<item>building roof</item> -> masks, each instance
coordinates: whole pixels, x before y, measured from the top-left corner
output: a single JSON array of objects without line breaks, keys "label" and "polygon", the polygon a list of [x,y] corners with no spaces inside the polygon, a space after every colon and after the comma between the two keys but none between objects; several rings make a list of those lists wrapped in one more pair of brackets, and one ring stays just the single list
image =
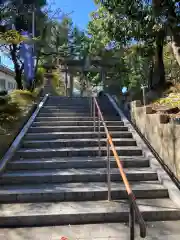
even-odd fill
[{"label": "building roof", "polygon": [[15,72],[7,67],[3,65],[0,65],[0,72],[2,72],[11,76],[15,77]]}]

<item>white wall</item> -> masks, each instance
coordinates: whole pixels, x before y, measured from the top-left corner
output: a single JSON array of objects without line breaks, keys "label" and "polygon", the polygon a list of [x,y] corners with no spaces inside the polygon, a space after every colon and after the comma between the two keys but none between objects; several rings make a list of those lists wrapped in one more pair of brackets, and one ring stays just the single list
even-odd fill
[{"label": "white wall", "polygon": [[16,82],[14,78],[15,77],[7,73],[5,73],[1,71],[0,72],[0,91],[7,90],[8,90],[16,89]]}]

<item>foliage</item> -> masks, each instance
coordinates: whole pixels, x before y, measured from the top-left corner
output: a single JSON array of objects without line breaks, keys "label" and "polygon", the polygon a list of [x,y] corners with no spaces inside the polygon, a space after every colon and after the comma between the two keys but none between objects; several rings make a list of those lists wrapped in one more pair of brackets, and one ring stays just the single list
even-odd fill
[{"label": "foliage", "polygon": [[44,45],[42,50],[42,54],[44,57],[42,58],[42,62],[44,63],[48,62],[49,63],[57,64],[58,59],[60,60],[64,58],[78,59],[82,59],[87,56],[88,52],[89,45],[88,38],[84,32],[84,31],[79,30],[76,26],[73,26],[73,22],[70,18],[65,16],[59,21],[49,21],[48,24],[46,35],[44,39]]},{"label": "foliage", "polygon": [[65,95],[65,87],[64,85],[62,76],[59,72],[55,71],[52,73],[52,85],[55,91],[58,95]]},{"label": "foliage", "polygon": [[69,55],[74,59],[82,59],[86,58],[89,52],[89,39],[85,33],[85,32],[80,30],[75,26],[72,30],[70,35],[68,47],[69,49]]},{"label": "foliage", "polygon": [[5,101],[5,104],[0,106],[0,123],[2,124],[4,120],[5,124],[14,119],[15,120],[19,115],[20,114],[25,114],[29,104],[31,104],[35,101],[37,96],[37,92],[36,91],[34,92],[33,93],[26,90],[15,90],[8,95],[9,96],[4,97]]},{"label": "foliage", "polygon": [[143,85],[148,85],[149,69],[149,67],[150,59],[142,54],[141,55],[141,51],[139,51],[138,45],[134,45],[130,47],[126,51],[124,55],[124,63],[126,67],[127,70],[126,71],[127,74],[125,74],[124,85],[128,87],[130,89],[140,89],[140,87],[143,83]]},{"label": "foliage", "polygon": [[97,73],[89,72],[88,71],[87,76],[88,81],[90,81],[92,86],[98,86],[101,81],[100,77],[100,73]]},{"label": "foliage", "polygon": [[57,64],[58,59],[64,58],[69,56],[69,50],[68,46],[69,42],[69,36],[72,29],[72,23],[71,19],[66,17],[61,17],[63,18],[59,21],[51,19],[47,21],[46,30],[44,36],[42,40],[41,51],[41,63],[46,64]]},{"label": "foliage", "polygon": [[10,44],[17,44],[21,43],[21,42],[26,40],[26,38],[25,38],[21,35],[15,30],[9,30],[4,33],[0,32],[0,39],[1,43]]},{"label": "foliage", "polygon": [[[169,36],[173,37],[175,33],[177,43],[178,38],[176,33],[178,32],[180,20],[180,12],[177,1],[169,0],[171,1],[155,0],[151,1],[133,0],[116,0],[112,1],[108,0],[96,0],[95,2],[97,5],[98,9],[91,14],[91,20],[88,26],[89,46],[89,54],[95,56],[107,57],[109,59],[115,56],[119,58],[119,61],[113,69],[113,73],[108,72],[107,76],[108,84],[112,85],[116,83],[120,87],[125,86],[132,91],[141,91],[141,84],[145,84],[151,89],[157,89],[163,87],[165,84],[165,80],[169,80],[174,81],[179,79],[179,72],[178,61],[175,61],[171,47],[167,48],[170,39]],[[94,74],[88,73],[93,83],[101,81],[100,76],[91,76]],[[177,51],[177,56],[180,51]]]},{"label": "foliage", "polygon": [[31,91],[25,90],[14,90],[10,95],[10,102],[18,104],[19,107],[21,108],[25,107],[28,103],[28,102],[35,101],[37,96],[37,91],[29,92]]},{"label": "foliage", "polygon": [[[0,23],[0,50],[4,52],[12,61],[14,65],[15,74],[15,79],[17,83],[17,87],[20,89],[23,89],[22,74],[23,74],[24,64],[20,56],[20,50],[22,41],[26,41],[26,39],[21,36],[21,31],[23,30],[31,32],[32,26],[32,5],[30,2],[26,4],[21,4],[16,0],[9,1],[5,1],[5,4],[0,5],[1,16]],[[46,3],[46,1],[42,1],[38,0],[39,1],[35,1],[36,5],[36,29],[35,36],[41,35],[41,30],[46,20],[46,16],[41,10],[42,4]],[[36,38],[33,40],[37,40]]]},{"label": "foliage", "polygon": [[180,107],[180,94],[176,93],[172,93],[163,98],[161,98],[155,101],[154,102],[155,105],[166,105],[174,107]]},{"label": "foliage", "polygon": [[37,90],[32,93],[28,91],[16,90],[9,95],[5,97],[5,103],[4,105],[0,105],[0,136],[1,134],[0,143],[0,147],[1,145],[0,152],[0,158],[3,156],[8,149],[14,139],[15,138],[22,127],[22,123],[25,119],[24,118],[27,114],[30,109],[30,108],[36,100],[38,91]]},{"label": "foliage", "polygon": [[36,86],[42,86],[44,83],[44,75],[46,71],[43,67],[38,67],[36,74],[36,78],[35,76],[36,80],[35,83],[36,81]]},{"label": "foliage", "polygon": [[174,57],[174,55],[170,44],[166,44],[168,45],[165,45],[164,50],[164,62],[165,66],[166,76],[167,81],[171,81],[172,83],[177,84],[179,81],[180,83],[180,69],[179,65]]}]

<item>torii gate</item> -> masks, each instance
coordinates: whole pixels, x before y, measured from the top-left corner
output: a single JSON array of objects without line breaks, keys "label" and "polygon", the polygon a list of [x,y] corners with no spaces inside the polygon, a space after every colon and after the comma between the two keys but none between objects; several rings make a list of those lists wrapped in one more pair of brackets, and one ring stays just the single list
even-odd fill
[{"label": "torii gate", "polygon": [[69,82],[70,88],[70,96],[72,96],[74,83],[74,79],[71,73],[78,72],[82,73],[89,72],[101,73],[101,79],[104,90],[104,86],[106,77],[106,72],[110,72],[108,71],[117,63],[118,59],[114,58],[110,58],[107,62],[107,60],[103,60],[100,58],[96,58],[90,59],[92,58],[88,57],[84,59],[79,60],[81,59],[62,58],[56,59],[56,64],[46,64],[42,65],[48,70],[57,69],[61,72],[65,72],[65,79],[66,97],[68,94],[67,90],[68,82],[68,73],[70,76],[70,84]]}]

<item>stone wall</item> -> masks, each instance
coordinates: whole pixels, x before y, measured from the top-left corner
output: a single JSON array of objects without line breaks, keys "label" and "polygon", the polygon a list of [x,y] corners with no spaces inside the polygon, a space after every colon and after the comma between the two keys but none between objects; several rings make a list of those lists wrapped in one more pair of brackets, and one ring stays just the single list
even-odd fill
[{"label": "stone wall", "polygon": [[160,121],[160,114],[156,113],[152,113],[148,114],[146,107],[144,107],[140,106],[140,104],[136,102],[132,102],[131,107],[131,118],[132,122],[134,122],[141,132],[149,142],[151,145],[163,160],[165,164],[166,164],[179,180],[180,180],[180,125],[177,125],[173,123],[169,123],[163,124]]}]

